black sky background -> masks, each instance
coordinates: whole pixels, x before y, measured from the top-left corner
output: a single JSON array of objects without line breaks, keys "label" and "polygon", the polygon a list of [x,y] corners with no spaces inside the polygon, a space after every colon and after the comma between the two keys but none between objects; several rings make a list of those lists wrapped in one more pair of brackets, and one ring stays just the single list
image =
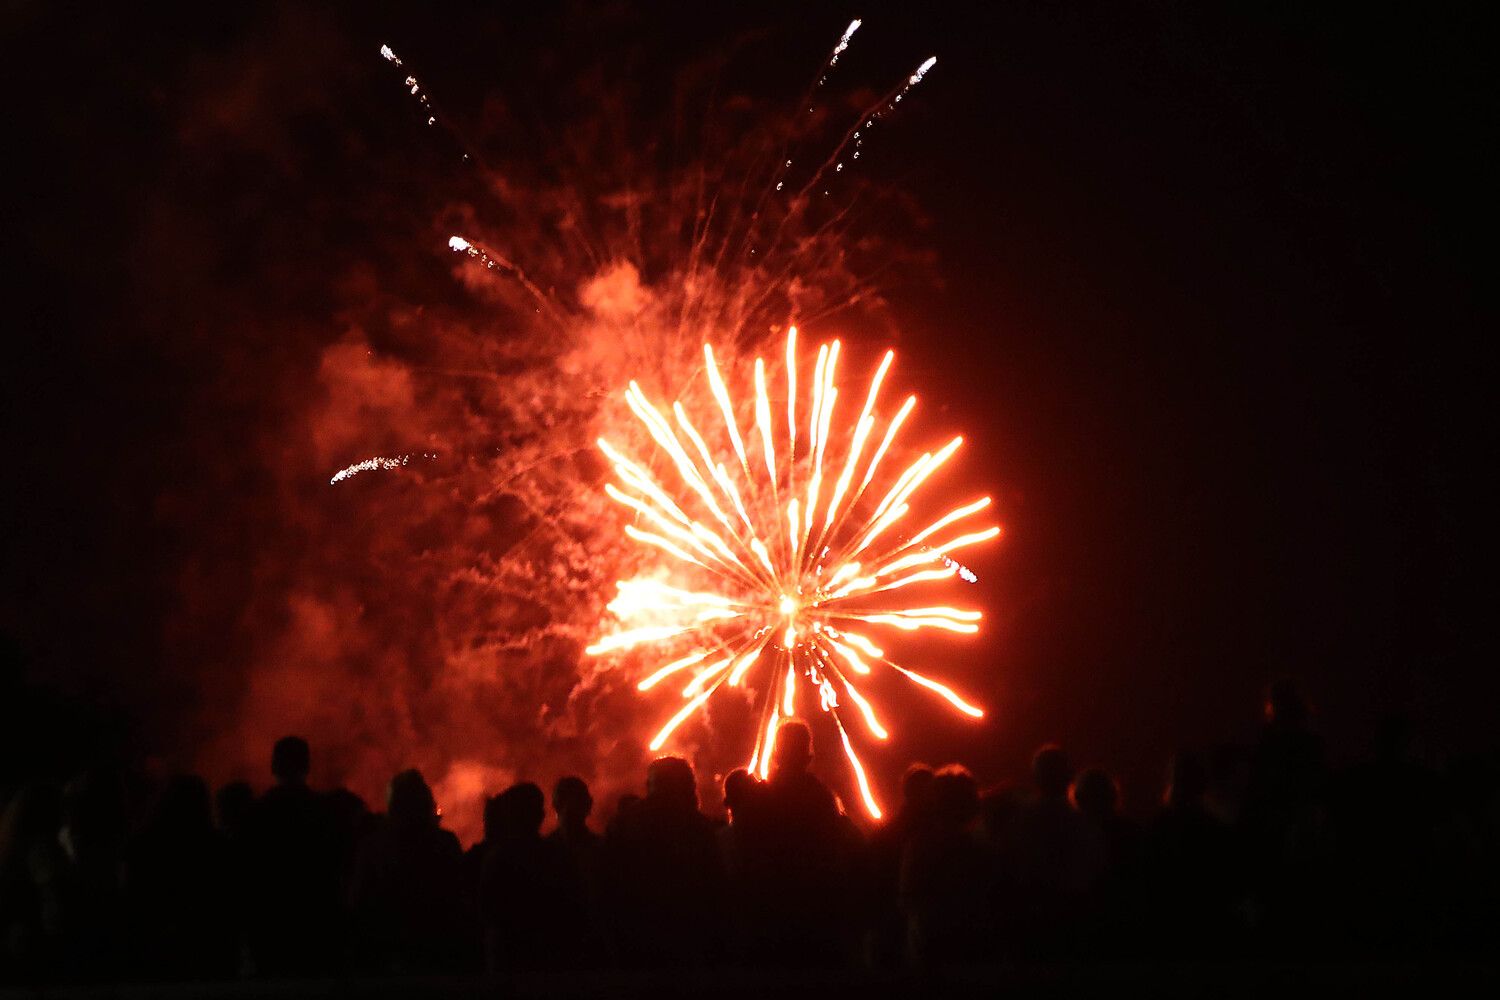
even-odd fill
[{"label": "black sky background", "polygon": [[[976,653],[992,663],[994,721],[967,744],[946,731],[913,749],[963,757],[997,778],[1046,738],[1123,769],[1139,802],[1173,746],[1250,736],[1264,683],[1283,672],[1303,678],[1339,754],[1358,753],[1381,712],[1410,711],[1434,753],[1493,747],[1492,597],[1474,519],[1495,454],[1488,429],[1492,379],[1479,345],[1493,329],[1481,212],[1492,178],[1492,67],[1476,17],[1461,10],[1377,11],[1362,5],[1259,5],[1239,11],[1154,3],[884,9],[876,5],[523,9],[501,5],[199,8],[85,12],[17,2],[5,5],[8,298],[4,393],[5,541],[0,729],[7,779],[28,769],[64,770],[99,752],[178,755],[200,725],[201,677],[174,674],[165,621],[180,609],[182,570],[213,533],[212,499],[248,488],[205,456],[231,451],[273,402],[222,391],[226,357],[296,372],[297,339],[331,307],[315,262],[360,251],[388,203],[422,199],[407,182],[425,171],[448,184],[449,156],[425,143],[375,49],[387,40],[422,62],[431,90],[456,102],[505,84],[507,46],[548,45],[582,54],[625,37],[670,64],[759,31],[785,48],[768,85],[795,89],[850,16],[867,19],[851,58],[887,79],[932,51],[941,59],[872,168],[899,182],[924,208],[942,287],[914,280],[893,289],[910,375],[978,445],[967,475],[997,490],[1008,538],[975,566],[992,582],[991,635]],[[194,98],[218,56],[276,39],[260,94],[286,92],[286,116],[264,116],[264,102],[219,145]],[[172,243],[146,207],[174,201],[217,222],[217,246]],[[372,270],[405,274],[416,295],[442,296],[447,272],[380,257]],[[394,181],[383,170],[393,153],[410,164]],[[306,30],[305,61],[284,39]]]}]

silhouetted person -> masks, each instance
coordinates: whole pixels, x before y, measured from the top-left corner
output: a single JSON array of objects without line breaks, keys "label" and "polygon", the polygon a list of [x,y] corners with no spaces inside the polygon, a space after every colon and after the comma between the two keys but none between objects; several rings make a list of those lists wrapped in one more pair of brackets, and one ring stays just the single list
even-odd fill
[{"label": "silhouetted person", "polygon": [[1250,776],[1249,805],[1254,812],[1253,821],[1284,824],[1301,822],[1321,791],[1325,765],[1325,753],[1322,739],[1310,729],[1310,709],[1296,682],[1290,678],[1282,678],[1269,687],[1264,704],[1265,722],[1253,758]]},{"label": "silhouetted person", "polygon": [[747,840],[753,833],[755,813],[762,790],[760,782],[746,768],[736,768],[726,775],[723,784],[723,801],[727,821],[715,833],[726,880],[726,935],[733,957],[738,960],[748,957],[750,946],[748,935],[755,917],[751,910],[756,893],[747,871]]},{"label": "silhouetted person", "polygon": [[1317,910],[1329,896],[1322,884],[1327,868],[1323,856],[1328,832],[1323,798],[1327,787],[1324,743],[1310,727],[1311,710],[1295,680],[1284,678],[1270,685],[1264,704],[1265,722],[1253,754],[1243,821],[1253,854],[1252,862],[1256,875],[1254,889],[1267,934],[1283,952],[1303,949],[1328,916]]},{"label": "silhouetted person", "polygon": [[338,787],[323,794],[321,803],[331,840],[333,857],[340,885],[346,885],[352,876],[355,857],[359,844],[378,827],[378,823],[365,802],[358,794],[347,788]]},{"label": "silhouetted person", "polygon": [[593,809],[593,800],[587,785],[581,777],[567,776],[560,779],[553,788],[552,805],[558,821],[557,827],[548,837],[565,850],[570,860],[580,873],[591,878],[597,866],[597,856],[603,839],[589,827],[588,821]]},{"label": "silhouetted person", "polygon": [[1208,781],[1206,768],[1198,755],[1182,751],[1172,758],[1162,810],[1148,833],[1145,894],[1154,911],[1154,926],[1176,954],[1180,949],[1207,957],[1223,957],[1237,942],[1236,911],[1243,859],[1236,856],[1231,832],[1208,811],[1204,802]]},{"label": "silhouetted person", "polygon": [[915,763],[908,766],[903,776],[900,802],[893,814],[871,835],[871,848],[877,867],[882,870],[888,869],[894,887],[895,870],[899,868],[901,855],[907,841],[930,823],[933,817],[933,785],[936,772],[926,764]]},{"label": "silhouetted person", "polygon": [[565,847],[557,840],[544,840],[539,833],[545,816],[545,800],[540,787],[523,781],[495,797],[493,837],[485,856],[480,893],[487,967],[490,971],[571,966],[582,956],[588,931],[582,900],[572,875]]},{"label": "silhouetted person", "polygon": [[734,820],[734,811],[749,807],[751,799],[756,793],[758,782],[754,775],[746,768],[735,768],[725,776],[723,784],[723,798],[727,821],[732,824]]},{"label": "silhouetted person", "polygon": [[1113,778],[1102,769],[1092,768],[1080,773],[1073,783],[1070,792],[1070,799],[1076,810],[1091,821],[1103,838],[1105,869],[1115,872],[1132,865],[1139,846],[1137,828],[1119,811],[1119,790]]},{"label": "silhouetted person", "polygon": [[68,861],[58,840],[62,817],[61,792],[47,783],[22,786],[11,798],[0,817],[0,969],[13,981],[50,977],[60,971]]},{"label": "silhouetted person", "polygon": [[556,910],[564,940],[564,960],[572,964],[598,965],[606,955],[601,896],[601,870],[604,838],[588,825],[594,803],[587,783],[578,775],[559,778],[553,789],[552,804],[559,825],[546,838],[563,865],[562,879],[557,889]]},{"label": "silhouetted person", "polygon": [[1022,880],[1017,870],[1017,848],[1019,823],[1028,803],[1026,791],[1016,783],[1004,782],[988,789],[980,795],[978,833],[990,860],[991,879],[989,887],[989,921],[994,931],[994,953],[998,956],[1015,957],[1026,950],[1020,947],[1028,931],[1024,901],[1020,888]]},{"label": "silhouetted person", "polygon": [[247,928],[252,967],[257,975],[277,977],[304,977],[325,971],[332,967],[338,940],[339,881],[330,828],[318,797],[306,784],[311,760],[307,742],[291,735],[276,741],[270,766],[276,783],[259,798],[250,814],[246,831],[247,875]]},{"label": "silhouetted person", "polygon": [[234,781],[221,787],[214,796],[215,824],[220,833],[231,842],[243,837],[255,805],[254,791],[248,782]]},{"label": "silhouetted person", "polygon": [[1015,824],[1013,842],[1009,845],[1010,866],[1030,948],[1035,954],[1056,956],[1073,948],[1075,924],[1086,895],[1104,869],[1103,838],[1092,822],[1074,809],[1067,795],[1075,771],[1066,753],[1054,744],[1039,748],[1032,761],[1034,800],[1024,807]]},{"label": "silhouetted person", "polygon": [[889,818],[870,836],[871,857],[878,877],[887,882],[892,900],[903,850],[909,839],[932,819],[932,789],[935,773],[929,765],[913,762],[904,773],[901,788],[901,801]]},{"label": "silhouetted person", "polygon": [[1136,825],[1120,813],[1118,785],[1103,769],[1091,768],[1080,773],[1073,783],[1069,796],[1077,811],[1091,821],[1101,836],[1104,851],[1103,869],[1092,890],[1088,916],[1093,954],[1098,955],[1119,955],[1127,953],[1138,928],[1130,909],[1141,891],[1138,879],[1141,835]]},{"label": "silhouetted person", "polygon": [[936,776],[934,769],[924,763],[913,763],[907,767],[903,775],[901,790],[902,798],[897,817],[909,826],[920,826],[930,818],[934,808],[934,793],[933,788]]},{"label": "silhouetted person", "polygon": [[109,769],[91,769],[75,777],[64,787],[62,825],[58,837],[68,861],[62,898],[65,962],[70,975],[80,978],[117,978],[126,959],[124,868],[127,825],[124,784],[120,776]]},{"label": "silhouetted person", "polygon": [[907,948],[904,917],[898,897],[902,861],[907,844],[931,822],[934,770],[924,763],[912,763],[903,774],[900,803],[890,815],[869,837],[869,877],[863,889],[863,906],[869,914],[869,959],[876,967],[890,967],[904,962]]},{"label": "silhouetted person", "polygon": [[938,770],[931,784],[931,818],[909,841],[903,853],[899,890],[902,910],[906,920],[906,952],[909,963],[919,968],[951,961],[972,961],[984,956],[992,932],[989,923],[989,887],[991,883],[991,855],[982,846],[973,827],[979,812],[978,786],[971,773],[957,764]]},{"label": "silhouetted person", "polygon": [[637,814],[643,801],[642,796],[628,792],[620,795],[616,801],[615,811],[608,824],[605,831],[606,840],[614,834],[621,824],[631,822],[633,817]]},{"label": "silhouetted person", "polygon": [[833,794],[810,770],[813,759],[812,733],[806,724],[799,721],[786,721],[778,729],[765,791],[761,798],[762,805],[787,822],[803,825],[810,831],[821,832],[825,826],[836,825],[840,809]]},{"label": "silhouetted person", "polygon": [[1410,720],[1390,715],[1378,721],[1371,760],[1348,769],[1331,788],[1330,811],[1338,852],[1334,863],[1340,911],[1336,923],[1352,945],[1390,955],[1425,951],[1444,932],[1464,932],[1449,923],[1459,916],[1452,905],[1456,883],[1475,883],[1473,843],[1451,836],[1457,831],[1435,775],[1414,756]]},{"label": "silhouetted person", "polygon": [[690,765],[680,758],[662,757],[648,767],[646,797],[629,807],[624,800],[605,842],[604,869],[613,934],[622,961],[630,965],[700,965],[720,955],[724,877],[711,822],[698,811],[696,781]]},{"label": "silhouetted person", "polygon": [[248,951],[247,936],[250,919],[250,905],[255,896],[251,888],[253,868],[256,862],[253,843],[254,791],[248,782],[236,781],[220,787],[214,797],[215,826],[220,835],[225,851],[227,869],[224,884],[226,920],[230,923],[236,951],[236,970],[242,973],[254,969]]},{"label": "silhouetted person", "polygon": [[726,872],[738,879],[743,873],[745,827],[755,809],[761,790],[755,777],[746,768],[736,768],[725,777],[723,784],[723,802],[726,814],[726,824],[716,832]]},{"label": "silhouetted person", "polygon": [[807,966],[841,961],[850,945],[849,911],[853,855],[850,829],[832,792],[809,770],[813,760],[812,732],[803,722],[787,721],[777,731],[768,777],[745,827],[747,880],[751,890],[752,952],[770,965]]},{"label": "silhouetted person", "polygon": [[1244,747],[1229,742],[1214,747],[1207,756],[1208,775],[1204,803],[1209,812],[1222,823],[1229,827],[1237,827],[1243,816],[1249,781],[1249,755]]},{"label": "silhouetted person", "polygon": [[981,836],[997,851],[1013,838],[1016,824],[1027,804],[1023,790],[1015,783],[1003,782],[985,790],[981,795],[979,819]]},{"label": "silhouetted person", "polygon": [[419,771],[412,769],[397,774],[390,783],[385,823],[364,839],[356,856],[350,896],[367,962],[384,972],[433,972],[451,968],[461,960],[465,939],[462,932],[463,915],[459,909],[461,849],[456,836],[442,828],[432,792]]},{"label": "silhouetted person", "polygon": [[464,884],[471,895],[470,902],[477,906],[479,888],[485,857],[500,836],[505,822],[504,815],[506,805],[501,799],[501,794],[485,797],[482,813],[482,839],[469,847],[463,854],[461,873]]},{"label": "silhouetted person", "polygon": [[197,776],[185,775],[172,778],[161,794],[153,817],[130,851],[127,874],[136,951],[133,964],[138,972],[151,978],[212,979],[233,976],[238,970],[238,941],[231,913],[230,855],[222,836],[214,829],[207,783]]}]

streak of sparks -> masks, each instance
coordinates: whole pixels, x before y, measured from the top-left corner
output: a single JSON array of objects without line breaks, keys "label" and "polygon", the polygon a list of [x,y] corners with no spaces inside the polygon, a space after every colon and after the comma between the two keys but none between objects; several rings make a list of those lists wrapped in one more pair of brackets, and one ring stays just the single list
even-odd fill
[{"label": "streak of sparks", "polygon": [[827,73],[833,69],[837,64],[841,55],[847,50],[854,35],[862,25],[862,19],[855,19],[850,22],[832,51],[825,65],[824,75],[818,81],[818,86],[823,86],[827,80]]},{"label": "streak of sparks", "polygon": [[[431,101],[416,76],[409,73],[403,82],[408,89],[410,94],[427,114],[426,123],[429,127],[435,125],[437,121]],[[387,61],[399,68],[405,68],[404,62],[388,44],[382,44],[380,51],[381,56]]]},{"label": "streak of sparks", "polygon": [[375,456],[352,464],[336,472],[329,480],[329,484],[333,485],[352,478],[361,473],[372,471],[389,471],[407,466],[415,456],[431,460],[439,457],[434,453],[422,453],[421,455]]},{"label": "streak of sparks", "polygon": [[[882,815],[866,772],[839,714],[853,708],[875,740],[890,738],[874,704],[847,678],[889,669],[973,719],[985,712],[945,684],[891,661],[866,632],[874,625],[906,633],[932,630],[973,634],[983,616],[977,611],[938,605],[899,606],[888,596],[904,588],[975,576],[947,553],[998,537],[999,527],[965,530],[970,518],[991,506],[988,496],[956,508],[905,535],[897,531],[920,487],[958,451],[962,438],[922,455],[894,477],[882,464],[917,400],[909,396],[888,420],[880,415],[879,394],[895,358],[888,351],[875,372],[850,430],[839,430],[838,341],[819,347],[810,383],[804,383],[807,408],[799,407],[797,332],[789,329],[786,348],[784,433],[772,417],[773,390],[765,359],[754,360],[752,424],[745,426],[713,348],[704,345],[705,372],[713,403],[704,415],[719,425],[708,441],[681,402],[669,408],[690,446],[635,381],[625,393],[630,407],[667,459],[660,475],[601,438],[599,445],[621,481],[604,490],[635,517],[624,529],[628,537],[671,557],[667,564],[704,583],[688,590],[646,577],[620,581],[611,610],[622,625],[587,648],[589,655],[604,655],[659,643],[674,652],[636,685],[645,692],[674,675],[697,667],[680,694],[684,701],[649,744],[656,751],[722,687],[768,686],[750,771],[768,775],[779,727],[796,714],[799,690],[805,685],[837,728],[861,801],[871,817]],[[453,249],[474,254],[475,248],[455,237]],[[866,446],[883,423],[880,445],[871,451]],[[909,80],[914,86],[931,64],[929,60]],[[799,411],[807,423],[799,435]]]},{"label": "streak of sparks", "polygon": [[533,282],[519,266],[509,259],[495,254],[459,235],[452,235],[447,242],[452,251],[463,254],[477,261],[489,270],[503,273],[514,280],[532,296],[536,303],[536,312],[548,314],[549,318],[556,320],[555,308],[546,293]]},{"label": "streak of sparks", "polygon": [[854,34],[862,26],[862,20],[854,19],[847,27],[833,51],[828,62],[829,66],[836,65],[840,56],[847,49]]}]

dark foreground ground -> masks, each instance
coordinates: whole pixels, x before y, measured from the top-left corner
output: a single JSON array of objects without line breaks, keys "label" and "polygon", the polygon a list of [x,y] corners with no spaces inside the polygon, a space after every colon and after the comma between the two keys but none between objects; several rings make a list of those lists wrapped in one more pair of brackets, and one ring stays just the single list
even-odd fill
[{"label": "dark foreground ground", "polygon": [[956,970],[924,979],[912,977],[737,970],[672,974],[558,974],[472,978],[345,979],[267,982],[143,984],[0,990],[0,997],[95,998],[312,998],[466,998],[499,997],[666,998],[712,996],[721,998],[888,997],[931,995],[976,996],[1074,996],[1229,997],[1369,995],[1395,991],[1428,996],[1457,992],[1484,995],[1500,983],[1494,964],[1445,963],[1268,965],[1122,963],[1110,966]]}]

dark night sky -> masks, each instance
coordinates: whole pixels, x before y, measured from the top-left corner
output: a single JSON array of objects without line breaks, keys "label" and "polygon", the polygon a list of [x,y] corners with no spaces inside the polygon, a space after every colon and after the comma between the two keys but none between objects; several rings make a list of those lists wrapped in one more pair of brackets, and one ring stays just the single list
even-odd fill
[{"label": "dark night sky", "polygon": [[[331,322],[317,262],[360,253],[380,213],[351,206],[415,198],[410,177],[430,170],[441,186],[444,156],[412,140],[411,111],[373,51],[385,40],[425,58],[431,87],[454,100],[504,85],[507,46],[606,47],[622,36],[669,64],[762,29],[787,53],[765,76],[795,88],[851,15],[867,19],[852,70],[886,80],[931,51],[941,58],[873,167],[914,195],[928,219],[941,285],[912,281],[891,290],[905,329],[908,372],[984,455],[966,471],[997,491],[1008,539],[982,560],[995,627],[978,653],[993,664],[995,717],[978,745],[915,738],[915,749],[964,757],[996,776],[1049,737],[1124,769],[1138,800],[1173,745],[1249,736],[1263,684],[1282,672],[1303,677],[1337,751],[1357,753],[1380,712],[1411,710],[1434,751],[1492,746],[1492,644],[1480,638],[1494,587],[1467,579],[1482,558],[1466,510],[1491,460],[1487,377],[1471,345],[1494,328],[1475,246],[1492,162],[1492,65],[1477,24],[1456,13],[1374,13],[1365,5],[1255,5],[1243,14],[1161,3],[1102,4],[1062,14],[1050,3],[885,11],[876,6],[737,5],[707,16],[695,4],[637,16],[617,5],[530,17],[469,3],[438,12],[237,6],[226,12],[64,14],[43,3],[5,4],[8,294],[4,403],[3,742],[10,777],[21,754],[63,767],[117,742],[138,753],[171,752],[191,727],[204,686],[163,667],[185,569],[207,548],[233,559],[209,508],[255,484],[227,462],[275,403],[252,391],[223,393],[227,365],[297,377],[296,338]],[[211,220],[214,241],[174,239],[160,206]],[[223,64],[252,65],[261,51],[267,64],[237,92],[215,77]],[[404,279],[440,296],[447,271]],[[382,248],[373,270],[399,266]]]}]

